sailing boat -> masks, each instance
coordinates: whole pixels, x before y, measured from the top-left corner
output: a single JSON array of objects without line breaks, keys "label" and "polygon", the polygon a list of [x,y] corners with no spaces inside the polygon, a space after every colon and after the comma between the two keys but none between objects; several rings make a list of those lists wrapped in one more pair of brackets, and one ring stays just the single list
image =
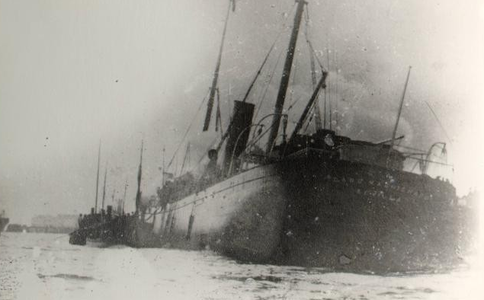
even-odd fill
[{"label": "sailing boat", "polygon": [[[320,128],[313,134],[302,133],[302,128],[314,107],[320,90],[325,88],[327,73],[323,72],[292,134],[287,135],[287,117],[283,111],[300,26],[306,2],[299,0],[297,7],[283,71],[273,113],[264,117],[273,117],[265,152],[252,151],[260,135],[250,140],[250,130],[259,127],[261,120],[253,122],[255,104],[244,101],[234,101],[232,120],[222,140],[225,144],[223,163],[219,166],[217,162],[221,144],[207,153],[210,161],[203,176],[199,180],[188,173],[163,184],[158,193],[160,199],[150,231],[154,234],[145,240],[140,234],[135,245],[141,247],[153,243],[153,237],[163,246],[184,249],[211,249],[242,262],[269,263],[315,267],[327,267],[341,270],[382,272],[424,270],[450,266],[460,262],[457,250],[460,246],[463,218],[459,211],[455,189],[449,181],[431,177],[425,173],[413,173],[404,170],[404,161],[410,157],[395,147],[396,124],[393,136],[389,141],[378,143],[354,140],[330,129]],[[223,45],[223,39],[209,100],[204,130],[208,129],[216,91]],[[423,158],[419,161],[428,166],[434,162]]]}]

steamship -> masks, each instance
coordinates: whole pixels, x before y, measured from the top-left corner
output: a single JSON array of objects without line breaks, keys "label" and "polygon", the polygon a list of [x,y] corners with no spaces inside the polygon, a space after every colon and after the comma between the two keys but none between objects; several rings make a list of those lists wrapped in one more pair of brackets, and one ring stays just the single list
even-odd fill
[{"label": "steamship", "polygon": [[[310,134],[304,133],[303,128],[313,114],[318,112],[318,93],[326,87],[327,72],[322,72],[309,100],[292,132],[288,134],[287,115],[283,112],[297,41],[307,2],[300,0],[296,2],[294,21],[273,113],[265,116],[272,119],[271,125],[263,131],[261,125],[262,120],[253,120],[255,105],[245,99],[234,102],[232,119],[220,143],[207,153],[210,161],[204,174],[199,179],[188,172],[173,180],[167,180],[158,191],[159,203],[149,209],[137,203],[137,214],[142,225],[128,235],[136,237],[135,246],[157,245],[182,249],[210,249],[241,262],[278,264],[330,268],[339,270],[384,272],[426,270],[452,266],[459,263],[463,237],[464,217],[458,204],[455,187],[447,180],[430,176],[427,171],[436,161],[432,161],[429,155],[421,155],[416,164],[421,170],[413,172],[405,169],[406,161],[412,157],[396,146],[396,133],[404,96],[402,98],[393,137],[386,141],[377,143],[351,139],[323,126]],[[207,108],[204,130],[209,127],[216,89],[225,32],[225,28]],[[435,143],[429,154],[440,146],[441,154],[445,155],[445,143]],[[255,145],[264,137],[268,140],[265,151]]]}]

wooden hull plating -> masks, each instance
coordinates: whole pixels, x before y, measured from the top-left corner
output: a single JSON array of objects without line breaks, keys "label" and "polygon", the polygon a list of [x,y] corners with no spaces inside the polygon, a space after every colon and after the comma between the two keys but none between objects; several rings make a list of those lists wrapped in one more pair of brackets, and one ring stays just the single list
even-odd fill
[{"label": "wooden hull plating", "polygon": [[379,167],[339,160],[331,160],[316,152],[308,152],[279,163],[258,167],[234,176],[203,191],[170,204],[155,220],[153,225],[154,231],[164,246],[186,249],[210,248],[240,261],[255,263],[270,263],[332,268],[336,269],[383,272],[433,269],[457,263],[462,219],[458,217],[455,190],[449,183],[425,176],[390,170]]}]

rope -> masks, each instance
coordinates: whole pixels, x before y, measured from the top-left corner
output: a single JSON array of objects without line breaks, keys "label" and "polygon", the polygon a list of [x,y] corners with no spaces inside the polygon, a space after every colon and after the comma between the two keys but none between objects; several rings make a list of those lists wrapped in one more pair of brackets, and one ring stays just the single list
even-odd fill
[{"label": "rope", "polygon": [[435,118],[442,130],[446,136],[448,140],[448,142],[452,145],[451,139],[450,138],[442,124],[436,114],[431,107],[427,101],[425,101],[425,102]]},{"label": "rope", "polygon": [[284,52],[282,49],[278,57],[270,76],[268,84],[267,84],[263,93],[261,97],[260,98],[254,118],[255,119],[256,119],[262,106],[262,102],[263,103],[269,87],[275,74],[275,71],[278,65],[283,52]]},{"label": "rope", "polygon": [[[259,104],[257,106],[256,112],[254,116],[254,119],[256,119],[259,113],[261,107],[266,95],[271,82],[272,82],[273,76],[274,78],[275,71],[279,63],[281,57],[284,50],[281,50],[281,51],[278,57],[275,65],[273,69],[267,85],[262,95],[259,100]],[[296,3],[294,3],[291,12],[287,14],[283,23],[282,28],[279,32],[274,42],[274,44],[277,42],[282,33],[286,31],[287,23],[289,16],[292,15],[296,7]]]},{"label": "rope", "polygon": [[166,169],[170,169],[169,168],[173,162],[176,155],[181,146],[188,134],[188,133],[193,125],[195,120],[196,120],[196,117],[200,111],[203,105],[207,99],[207,94],[199,106],[197,111],[195,115],[187,129],[182,139],[178,145]]}]

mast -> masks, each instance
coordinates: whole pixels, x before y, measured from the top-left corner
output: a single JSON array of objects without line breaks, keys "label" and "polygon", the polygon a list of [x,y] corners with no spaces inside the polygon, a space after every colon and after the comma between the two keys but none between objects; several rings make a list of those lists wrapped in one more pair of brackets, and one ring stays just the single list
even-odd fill
[{"label": "mast", "polygon": [[183,174],[183,172],[186,168],[184,167],[187,166],[190,162],[190,143],[187,143],[187,146],[185,156],[183,160],[180,172],[180,174]]},{"label": "mast", "polygon": [[165,179],[165,147],[163,147],[162,154],[162,187],[164,187]]},{"label": "mast", "polygon": [[104,208],[105,201],[106,191],[106,187],[107,171],[107,164],[106,162],[106,167],[105,171],[104,180],[103,195],[102,200],[102,211]]},{"label": "mast", "polygon": [[409,68],[405,84],[399,108],[395,126],[393,132],[392,136],[390,150],[388,151],[392,151],[394,146],[394,143],[396,136],[398,126],[402,110],[405,96],[411,70],[411,66],[409,66]]},{"label": "mast", "polygon": [[94,211],[96,213],[97,213],[98,199],[98,194],[99,178],[100,164],[101,146],[101,140],[99,144],[98,155],[97,172],[96,190],[95,204]]},{"label": "mast", "polygon": [[113,205],[114,203],[115,193],[115,189],[113,189],[112,200]]},{"label": "mast", "polygon": [[[222,38],[215,70],[209,97],[207,105],[207,110],[203,128],[203,131],[207,131],[209,128],[211,117],[215,96],[217,90],[217,86],[219,74],[221,63],[223,49],[226,33],[230,10],[231,5],[229,4],[226,15]],[[233,1],[233,9],[235,9],[235,1]]]},{"label": "mast", "polygon": [[137,182],[137,186],[136,203],[135,201],[136,208],[136,212],[138,215],[141,202],[141,189],[140,189],[142,173],[142,165],[143,147],[143,139],[141,142],[140,159],[140,161],[138,173]]},{"label": "mast", "polygon": [[[322,129],[323,128],[322,123],[319,101],[316,100],[316,102],[314,106],[315,118],[315,124],[316,130]],[[311,69],[311,73],[313,88],[315,88],[317,84],[317,83],[314,58],[314,54],[311,50],[310,59]]]},{"label": "mast", "polygon": [[323,72],[322,76],[315,89],[298,122],[292,134],[289,142],[291,142],[296,135],[297,135],[299,131],[302,127],[304,122],[306,119],[318,96],[321,88],[325,88],[325,81],[328,74],[327,72]]},{"label": "mast", "polygon": [[277,139],[281,116],[284,105],[286,95],[293,61],[296,44],[302,18],[302,16],[306,2],[303,0],[296,0],[298,4],[297,5],[297,9],[294,20],[294,24],[293,29],[289,43],[288,50],[285,62],[280,85],[274,111],[274,115],[272,123],[266,151],[268,154],[272,151],[272,147],[276,139]]},{"label": "mast", "polygon": [[[305,29],[306,41],[307,42],[310,56],[311,77],[312,81],[313,89],[315,89],[317,84],[316,72],[315,65],[314,50],[309,39],[308,29],[309,27],[309,14],[307,9],[306,12],[306,25]],[[315,126],[316,131],[323,128],[321,116],[321,112],[320,108],[319,101],[316,100],[316,102],[314,106],[315,120]]]},{"label": "mast", "polygon": [[126,178],[126,180],[125,185],[123,198],[122,205],[122,211],[124,214],[124,210],[126,195],[128,183]]}]

